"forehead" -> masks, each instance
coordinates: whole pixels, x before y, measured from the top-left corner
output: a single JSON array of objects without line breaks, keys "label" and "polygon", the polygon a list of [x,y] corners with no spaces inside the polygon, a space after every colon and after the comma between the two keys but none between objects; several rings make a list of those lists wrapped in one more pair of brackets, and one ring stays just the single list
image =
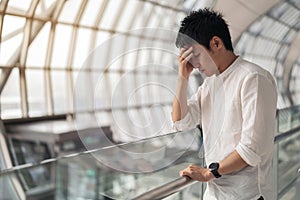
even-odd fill
[{"label": "forehead", "polygon": [[204,51],[205,51],[205,47],[202,45],[198,44],[194,44],[192,45],[193,49],[193,52],[196,53],[200,53]]}]

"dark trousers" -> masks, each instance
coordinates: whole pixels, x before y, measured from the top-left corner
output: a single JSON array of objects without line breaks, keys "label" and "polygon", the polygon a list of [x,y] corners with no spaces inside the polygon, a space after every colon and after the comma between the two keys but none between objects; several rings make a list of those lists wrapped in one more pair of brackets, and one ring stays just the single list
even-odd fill
[{"label": "dark trousers", "polygon": [[263,200],[265,199],[261,196],[261,198],[260,196],[258,200]]}]

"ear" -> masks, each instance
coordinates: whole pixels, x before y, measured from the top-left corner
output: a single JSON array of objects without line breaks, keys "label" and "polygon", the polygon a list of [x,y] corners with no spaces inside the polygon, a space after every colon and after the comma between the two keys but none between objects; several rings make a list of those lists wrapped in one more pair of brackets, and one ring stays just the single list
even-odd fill
[{"label": "ear", "polygon": [[219,50],[223,48],[224,46],[223,41],[217,36],[213,36],[213,37],[210,42],[210,46],[212,50]]}]

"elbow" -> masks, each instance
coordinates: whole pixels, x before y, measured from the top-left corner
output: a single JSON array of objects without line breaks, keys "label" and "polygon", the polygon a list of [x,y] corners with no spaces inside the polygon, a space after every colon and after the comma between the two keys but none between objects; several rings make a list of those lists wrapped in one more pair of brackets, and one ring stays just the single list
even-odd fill
[{"label": "elbow", "polygon": [[176,114],[175,116],[172,112],[172,122],[174,123],[181,120]]}]

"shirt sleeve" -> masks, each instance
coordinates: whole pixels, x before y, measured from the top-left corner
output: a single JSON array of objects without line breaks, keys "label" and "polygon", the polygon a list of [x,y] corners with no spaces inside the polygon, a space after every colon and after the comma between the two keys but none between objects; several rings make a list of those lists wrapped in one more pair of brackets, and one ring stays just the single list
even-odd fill
[{"label": "shirt sleeve", "polygon": [[188,111],[184,118],[181,119],[181,120],[174,122],[173,121],[173,126],[172,126],[175,131],[182,131],[194,128],[199,124],[201,120],[200,105],[201,87],[199,87],[197,93],[196,93],[189,99],[187,103],[188,105]]},{"label": "shirt sleeve", "polygon": [[277,94],[276,86],[274,80],[270,74],[262,74],[254,73],[249,75],[244,81],[241,90],[241,97],[242,111],[243,125],[242,130],[241,139],[239,143],[236,148],[236,150],[247,164],[254,166],[258,165],[262,160],[265,155],[269,155],[273,152],[274,136],[275,132],[276,116]]}]

